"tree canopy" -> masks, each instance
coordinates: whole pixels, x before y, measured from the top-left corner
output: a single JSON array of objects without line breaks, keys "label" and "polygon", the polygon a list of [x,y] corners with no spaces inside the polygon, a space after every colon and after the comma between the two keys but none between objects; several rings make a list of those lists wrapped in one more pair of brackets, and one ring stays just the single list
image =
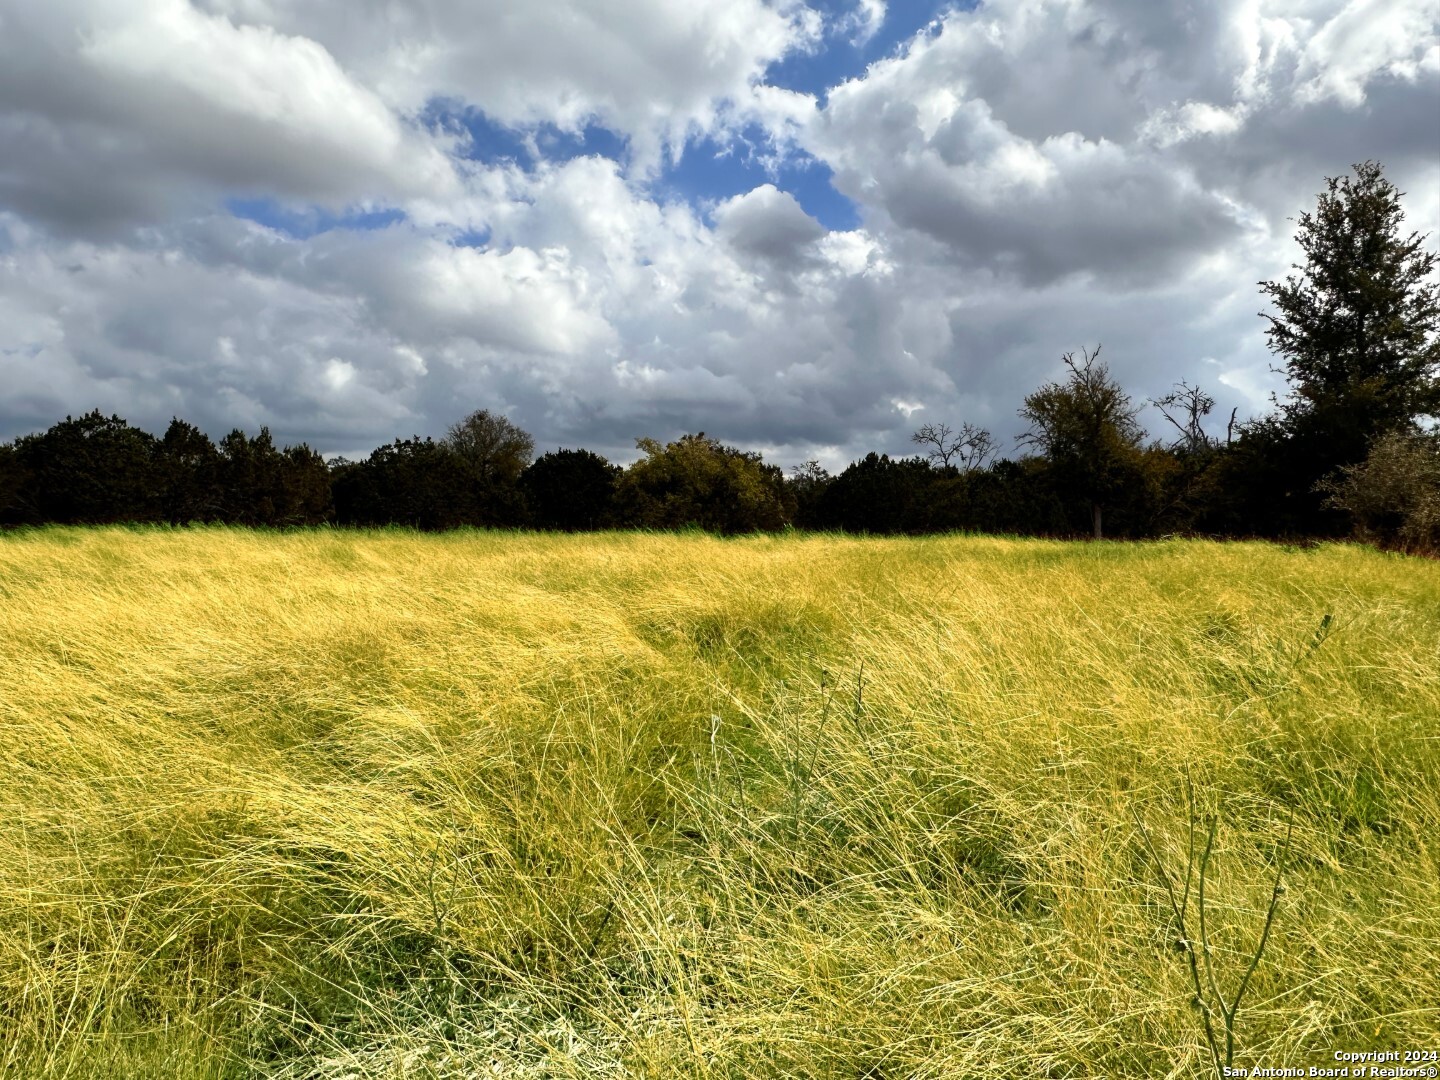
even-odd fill
[{"label": "tree canopy", "polygon": [[664,445],[651,438],[638,439],[636,445],[646,456],[626,470],[620,484],[619,499],[628,519],[643,527],[667,529],[694,526],[722,533],[735,533],[780,529],[793,518],[792,497],[785,484],[783,472],[776,466],[765,464],[759,454],[730,447],[702,433],[690,434]]},{"label": "tree canopy", "polygon": [[1098,362],[1100,345],[1093,351],[1083,350],[1080,362],[1069,352],[1061,358],[1069,374],[1065,381],[1048,383],[1026,397],[1018,414],[1031,425],[1021,442],[1040,450],[1069,484],[1090,502],[1093,534],[1098,540],[1103,534],[1102,511],[1138,473],[1140,444],[1145,434],[1136,419],[1139,410],[1103,363]]},{"label": "tree canopy", "polygon": [[515,484],[533,458],[534,442],[532,437],[504,416],[481,409],[450,426],[442,444],[454,453],[478,483],[485,485]]},{"label": "tree canopy", "polygon": [[1328,177],[1315,211],[1301,214],[1295,238],[1305,258],[1283,282],[1261,281],[1261,291],[1270,297],[1276,312],[1264,314],[1270,348],[1283,360],[1292,391],[1282,408],[1292,423],[1318,411],[1350,414],[1349,425],[1363,444],[1440,406],[1440,284],[1431,278],[1438,256],[1424,249],[1425,237],[1417,232],[1402,236],[1401,192],[1384,177],[1380,163],[1369,161],[1354,166],[1354,176]]},{"label": "tree canopy", "polygon": [[562,449],[543,454],[527,468],[521,478],[521,487],[528,509],[530,523],[541,528],[569,531],[594,530],[614,524],[614,503],[616,486],[622,470],[599,455],[584,449]]}]

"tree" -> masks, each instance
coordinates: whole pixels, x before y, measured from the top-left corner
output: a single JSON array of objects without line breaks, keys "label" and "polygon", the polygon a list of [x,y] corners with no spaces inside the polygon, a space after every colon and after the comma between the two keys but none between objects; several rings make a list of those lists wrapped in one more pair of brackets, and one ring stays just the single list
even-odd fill
[{"label": "tree", "polygon": [[333,518],[333,500],[329,469],[322,455],[304,443],[286,447],[282,452],[282,500],[275,524],[281,525],[318,525]]},{"label": "tree", "polygon": [[534,439],[505,417],[480,409],[450,427],[442,443],[456,454],[479,483],[485,486],[515,484],[533,458]]},{"label": "tree", "polygon": [[924,425],[912,435],[911,442],[931,447],[925,454],[932,464],[938,462],[942,468],[958,467],[965,474],[987,467],[998,453],[999,448],[989,431],[966,422],[958,434],[946,423]]},{"label": "tree", "polygon": [[574,531],[600,529],[612,523],[616,483],[623,470],[589,450],[560,449],[543,455],[529,466],[521,476],[521,485],[533,524],[541,528]]},{"label": "tree", "polygon": [[945,468],[949,468],[953,457],[959,452],[958,438],[951,427],[945,423],[924,425],[912,434],[911,441],[918,444],[929,446],[925,456],[933,463],[937,461]]},{"label": "tree", "polygon": [[1175,452],[1191,455],[1202,454],[1214,448],[1217,442],[1204,430],[1203,421],[1213,410],[1216,400],[1197,386],[1190,386],[1187,381],[1181,380],[1170,393],[1151,402],[1178,432],[1180,437],[1171,447]]},{"label": "tree", "polygon": [[694,526],[726,534],[778,530],[793,520],[794,504],[780,467],[764,463],[760,455],[724,445],[700,432],[662,446],[656,439],[638,438],[637,447],[647,455],[630,466],[621,479],[618,493],[621,513],[628,524],[649,528],[669,529]]},{"label": "tree", "polygon": [[934,491],[938,474],[920,457],[897,459],[871,452],[828,481],[812,511],[815,524],[820,528],[872,534],[923,533],[933,528]]},{"label": "tree", "polygon": [[220,441],[218,471],[223,520],[244,525],[276,527],[317,524],[329,519],[332,509],[329,471],[321,456],[305,444],[277,449],[267,426],[251,439],[238,429],[233,430]]},{"label": "tree", "polygon": [[1293,486],[1309,496],[1318,477],[1363,459],[1377,436],[1406,428],[1420,416],[1440,412],[1440,286],[1432,277],[1438,254],[1425,251],[1422,234],[1401,235],[1403,193],[1384,178],[1380,163],[1369,161],[1353,166],[1354,176],[1328,178],[1314,213],[1302,213],[1295,236],[1305,258],[1283,282],[1261,281],[1260,290],[1270,297],[1276,312],[1260,314],[1267,320],[1269,348],[1281,359],[1292,390],[1280,404],[1285,433],[1297,442],[1291,455],[1301,475]]},{"label": "tree", "polygon": [[466,472],[473,496],[472,524],[488,526],[506,526],[520,524],[525,516],[524,500],[519,488],[520,477],[532,460],[534,447],[533,438],[505,417],[480,409],[451,426],[439,445],[451,453]]},{"label": "tree", "polygon": [[1070,375],[1065,384],[1049,383],[1027,396],[1018,414],[1032,426],[1019,442],[1039,449],[1057,472],[1059,480],[1088,500],[1094,538],[1101,539],[1103,508],[1137,480],[1140,471],[1139,452],[1144,433],[1135,418],[1139,410],[1110,374],[1106,365],[1097,362],[1099,345],[1093,352],[1083,351],[1083,361],[1077,362],[1071,352],[1061,358]]},{"label": "tree", "polygon": [[1215,399],[1199,387],[1182,380],[1167,394],[1150,402],[1179,435],[1166,447],[1158,443],[1144,451],[1142,464],[1151,492],[1152,516],[1149,529],[1170,532],[1192,532],[1209,516],[1216,512],[1222,477],[1221,459],[1231,444],[1236,411],[1232,411],[1225,442],[1205,431],[1204,420],[1214,409]]},{"label": "tree", "polygon": [[21,505],[23,493],[27,486],[27,476],[21,464],[19,454],[12,444],[0,444],[0,525],[16,524],[25,519],[25,508]]},{"label": "tree", "polygon": [[1055,536],[1067,534],[1071,527],[1067,518],[1065,504],[1056,490],[1049,463],[1040,458],[1029,457],[1016,461],[1001,458],[985,470],[967,476],[966,527],[983,532]]},{"label": "tree", "polygon": [[467,469],[450,448],[429,438],[413,437],[379,447],[363,462],[336,462],[330,467],[337,519],[343,524],[366,525],[401,524],[428,531],[441,530],[472,523],[476,517],[475,494]]},{"label": "tree", "polygon": [[220,440],[218,471],[223,508],[221,517],[227,522],[249,526],[274,525],[281,498],[281,459],[279,450],[275,447],[268,427],[262,427],[258,435],[251,439],[241,429],[234,429]]},{"label": "tree", "polygon": [[160,442],[159,453],[164,518],[174,525],[196,521],[218,520],[222,515],[223,495],[219,488],[220,454],[210,438],[196,427],[174,417]]},{"label": "tree", "polygon": [[815,458],[792,467],[786,481],[795,503],[794,525],[803,528],[815,528],[819,523],[816,514],[822,496],[834,478]]},{"label": "tree", "polygon": [[157,443],[153,435],[132,426],[116,414],[107,418],[97,410],[78,418],[67,417],[43,433],[20,438],[14,448],[27,483],[19,495],[32,521],[93,524],[158,520],[161,506]]}]

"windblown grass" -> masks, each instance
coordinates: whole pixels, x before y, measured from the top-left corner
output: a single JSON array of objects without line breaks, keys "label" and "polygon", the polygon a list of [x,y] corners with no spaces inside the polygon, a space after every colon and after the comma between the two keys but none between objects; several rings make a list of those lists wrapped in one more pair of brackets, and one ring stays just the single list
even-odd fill
[{"label": "windblown grass", "polygon": [[1083,544],[972,538],[905,540],[452,534],[45,529],[0,536],[0,1070],[23,1077],[1023,1077],[1213,1075],[1175,926],[1133,815],[1137,810],[1164,857],[1184,867],[1187,769],[1201,801],[1221,814],[1206,902],[1220,978],[1238,979],[1263,921],[1288,812],[1296,814],[1285,896],[1237,1022],[1237,1064],[1330,1064],[1331,1050],[1440,1045],[1440,565],[1339,545],[1299,551],[1261,544]]}]

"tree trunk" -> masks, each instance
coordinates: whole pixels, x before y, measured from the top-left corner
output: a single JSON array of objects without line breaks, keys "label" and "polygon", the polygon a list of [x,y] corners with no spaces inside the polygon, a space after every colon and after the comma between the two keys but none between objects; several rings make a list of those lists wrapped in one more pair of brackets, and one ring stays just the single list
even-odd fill
[{"label": "tree trunk", "polygon": [[1101,505],[1097,502],[1092,502],[1092,508],[1093,530],[1093,537],[1096,541],[1102,539],[1102,510]]}]

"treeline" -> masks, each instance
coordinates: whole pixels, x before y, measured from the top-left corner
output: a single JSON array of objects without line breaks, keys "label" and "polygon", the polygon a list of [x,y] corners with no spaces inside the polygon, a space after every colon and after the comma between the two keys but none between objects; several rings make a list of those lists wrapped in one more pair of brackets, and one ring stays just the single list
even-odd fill
[{"label": "treeline", "polygon": [[96,411],[0,446],[0,524],[155,522],[215,522],[253,526],[404,525],[430,531],[466,526],[571,530],[696,527],[725,534],[798,528],[886,534],[964,530],[1038,535],[1335,537],[1350,534],[1415,551],[1440,549],[1440,436],[1429,424],[1440,411],[1440,292],[1423,236],[1401,236],[1400,194],[1369,161],[1348,177],[1329,179],[1314,214],[1301,215],[1298,239],[1306,259],[1286,281],[1260,284],[1274,306],[1267,333],[1291,386],[1271,415],[1213,429],[1214,398],[1186,382],[1153,403],[1168,424],[1165,439],[1151,438],[1136,420],[1141,409],[1091,349],[1063,356],[1063,377],[1027,395],[1018,413],[1028,426],[1016,458],[1002,457],[991,433],[971,425],[928,424],[913,434],[919,454],[897,458],[871,453],[833,476],[813,461],[785,473],[759,456],[698,433],[667,443],[640,438],[641,458],[624,469],[585,449],[560,449],[535,457],[533,439],[505,418],[481,409],[452,426],[443,439],[403,438],[374,450],[364,461],[326,460],[308,445],[276,447],[267,428],[252,437],[236,429],[218,442],[179,418],[159,437]]},{"label": "treeline", "polygon": [[307,445],[276,447],[267,429],[253,438],[235,430],[217,443],[177,418],[161,438],[95,411],[0,448],[0,524],[213,523],[276,527],[332,524],[352,526],[401,525],[432,531],[466,526],[563,530],[700,528],[724,534],[797,528],[880,534],[919,534],[959,530],[1053,536],[1100,535],[1136,538],[1173,534],[1332,538],[1355,531],[1380,542],[1417,549],[1432,549],[1440,538],[1440,437],[1423,433],[1390,435],[1359,463],[1324,483],[1313,463],[1302,472],[1268,423],[1248,427],[1232,441],[1116,446],[1100,491],[1079,463],[1058,451],[964,467],[930,455],[898,458],[872,453],[833,476],[812,462],[789,473],[704,434],[688,435],[666,445],[641,439],[644,456],[625,470],[584,449],[560,449],[529,459],[529,437],[503,419],[481,411],[456,426],[508,435],[500,449],[466,455],[453,437],[397,440],[360,461],[326,461]]}]

